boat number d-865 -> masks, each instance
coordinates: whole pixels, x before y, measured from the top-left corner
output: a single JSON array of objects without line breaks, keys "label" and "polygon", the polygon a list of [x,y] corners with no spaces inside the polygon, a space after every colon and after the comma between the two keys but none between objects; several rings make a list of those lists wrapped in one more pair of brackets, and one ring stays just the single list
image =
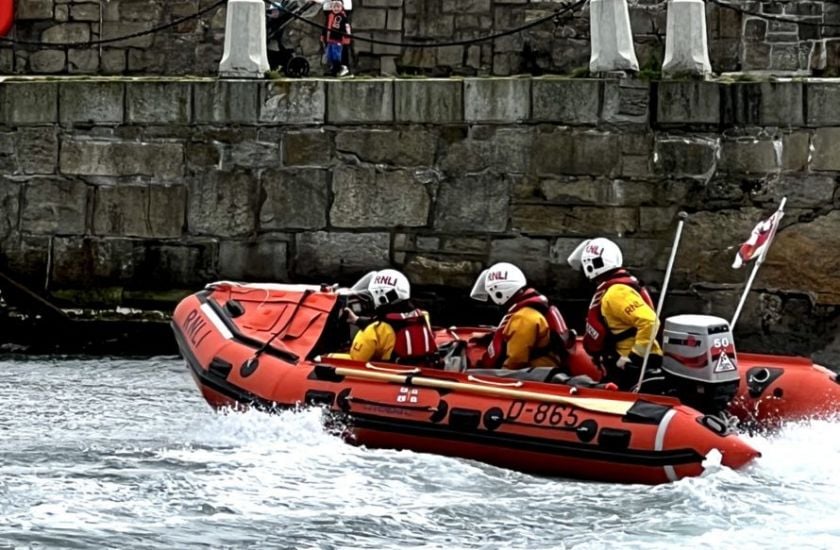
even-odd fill
[{"label": "boat number d-865", "polygon": [[577,410],[573,407],[566,405],[551,403],[531,403],[519,400],[513,400],[510,405],[506,417],[506,421],[517,421],[522,417],[520,422],[557,427],[562,427],[575,428],[579,423],[579,418],[577,415]]}]

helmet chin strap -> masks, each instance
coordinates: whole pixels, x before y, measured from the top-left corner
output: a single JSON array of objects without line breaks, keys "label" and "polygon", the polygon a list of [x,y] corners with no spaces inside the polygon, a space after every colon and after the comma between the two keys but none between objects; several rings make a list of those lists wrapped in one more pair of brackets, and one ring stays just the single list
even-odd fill
[{"label": "helmet chin strap", "polygon": [[599,282],[607,278],[612,275],[617,271],[625,268],[622,267],[617,267],[615,268],[600,274],[592,279],[593,282]]},{"label": "helmet chin strap", "polygon": [[508,308],[515,300],[519,296],[527,289],[527,285],[521,288],[514,293],[508,300],[498,305],[503,308]]}]

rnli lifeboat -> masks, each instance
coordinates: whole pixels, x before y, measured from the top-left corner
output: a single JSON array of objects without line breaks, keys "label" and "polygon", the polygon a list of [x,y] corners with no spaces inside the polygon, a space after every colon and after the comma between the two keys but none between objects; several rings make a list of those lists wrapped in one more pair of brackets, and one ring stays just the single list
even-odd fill
[{"label": "rnli lifeboat", "polygon": [[[174,312],[172,326],[179,348],[204,398],[213,407],[256,407],[272,411],[307,404],[329,409],[349,442],[370,447],[406,449],[477,460],[503,467],[544,475],[614,482],[657,484],[702,474],[706,457],[718,451],[722,465],[737,469],[748,464],[760,454],[714,417],[705,415],[673,398],[554,383],[551,372],[530,371],[520,380],[481,371],[420,368],[384,363],[362,363],[328,356],[349,342],[349,326],[339,317],[349,297],[336,288],[298,285],[215,283],[182,301]],[[459,334],[455,330],[437,332],[441,339]]]}]

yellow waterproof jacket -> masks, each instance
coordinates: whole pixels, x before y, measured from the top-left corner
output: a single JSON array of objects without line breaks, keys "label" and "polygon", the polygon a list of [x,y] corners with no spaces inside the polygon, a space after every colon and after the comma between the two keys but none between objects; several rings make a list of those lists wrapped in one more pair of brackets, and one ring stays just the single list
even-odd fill
[{"label": "yellow waterproof jacket", "polygon": [[[349,358],[358,361],[392,361],[398,359],[395,354],[397,331],[392,324],[384,320],[377,320],[358,332],[354,338],[349,353]],[[433,336],[428,311],[414,310],[423,316],[424,326],[423,330],[427,330],[428,339],[427,346],[431,346],[431,350],[436,350],[433,340]],[[416,352],[422,349],[419,345],[415,348]]]},{"label": "yellow waterproof jacket", "polygon": [[481,366],[487,368],[498,368],[500,360],[502,368],[517,369],[528,367],[557,366],[558,362],[551,356],[551,336],[548,322],[542,313],[531,307],[522,307],[509,314],[508,318],[502,321],[501,326],[494,336],[492,344],[481,360]]},{"label": "yellow waterproof jacket", "polygon": [[388,323],[383,321],[377,321],[372,323],[356,334],[352,343],[349,354],[351,359],[359,361],[390,361],[395,347],[396,335],[394,328]]},{"label": "yellow waterproof jacket", "polygon": [[[555,366],[556,362],[548,355],[538,355],[539,350],[545,350],[547,354],[550,349],[550,332],[548,323],[543,314],[530,307],[524,307],[514,312],[503,330],[503,337],[506,343],[506,356],[502,368],[516,369],[528,366]],[[537,354],[536,358],[531,356]]]},{"label": "yellow waterproof jacket", "polygon": [[612,334],[618,334],[633,328],[637,329],[635,334],[616,343],[616,352],[623,356],[629,355],[631,351],[642,358],[646,352],[648,344],[652,340],[651,354],[662,355],[662,351],[655,339],[658,328],[655,310],[649,306],[635,289],[625,284],[613,284],[606,291],[601,300],[601,312]]}]

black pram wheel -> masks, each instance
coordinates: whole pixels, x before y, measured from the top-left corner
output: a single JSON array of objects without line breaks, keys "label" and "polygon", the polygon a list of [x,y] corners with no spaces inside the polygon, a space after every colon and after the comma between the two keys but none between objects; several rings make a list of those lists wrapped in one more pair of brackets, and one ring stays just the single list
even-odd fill
[{"label": "black pram wheel", "polygon": [[284,66],[284,74],[291,78],[300,78],[308,76],[310,71],[310,64],[304,57],[294,57]]}]

